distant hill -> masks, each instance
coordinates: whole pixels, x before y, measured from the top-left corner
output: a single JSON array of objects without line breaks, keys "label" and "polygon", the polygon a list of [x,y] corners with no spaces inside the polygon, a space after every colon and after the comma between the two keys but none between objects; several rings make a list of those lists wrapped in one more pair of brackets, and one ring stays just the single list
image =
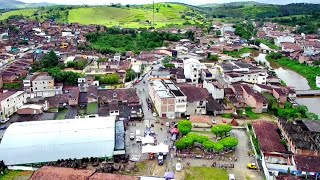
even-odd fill
[{"label": "distant hill", "polygon": [[229,3],[225,5],[214,6],[208,7],[211,8],[212,16],[221,18],[226,17],[240,18],[238,17],[246,18],[250,18],[259,19],[279,17],[297,15],[311,15],[320,12],[320,4],[312,4],[302,3],[283,5],[260,4],[259,4],[248,6],[248,4],[244,5],[240,3]]},{"label": "distant hill", "polygon": [[253,1],[245,1],[243,2],[234,2],[219,4],[215,3],[207,4],[199,5],[199,7],[216,7],[214,8],[221,7],[237,7],[241,6],[248,7],[257,6],[266,5],[266,4]]},{"label": "distant hill", "polygon": [[[148,4],[146,5],[132,5],[120,6],[116,5],[106,6],[53,6],[42,9],[38,8],[39,9],[30,8],[34,11],[23,12],[25,11],[12,11],[4,13],[0,16],[0,20],[5,19],[13,15],[24,15],[30,18],[42,21],[43,20],[51,20],[62,23],[69,23],[92,24],[104,25],[109,27],[116,26],[120,26],[126,28],[148,28],[153,26],[153,4]],[[176,26],[191,25],[197,23],[202,23],[205,17],[205,13],[201,12],[201,8],[196,7],[179,3],[156,3],[155,6],[154,23],[157,28],[172,26]]]},{"label": "distant hill", "polygon": [[44,2],[40,3],[26,3],[16,0],[0,0],[0,9],[11,9],[28,8],[44,6],[48,6],[52,5],[52,4]]}]

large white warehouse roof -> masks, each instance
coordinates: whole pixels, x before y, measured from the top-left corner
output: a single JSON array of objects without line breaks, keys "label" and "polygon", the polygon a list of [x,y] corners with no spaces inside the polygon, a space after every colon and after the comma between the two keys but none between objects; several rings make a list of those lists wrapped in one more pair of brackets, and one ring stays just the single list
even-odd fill
[{"label": "large white warehouse roof", "polygon": [[85,157],[109,157],[113,155],[115,140],[115,117],[98,117],[94,118],[61,120],[33,121],[13,123],[7,129],[0,144],[0,160],[3,160],[6,165],[26,164],[31,163],[55,161],[59,159],[77,158],[78,159]]}]

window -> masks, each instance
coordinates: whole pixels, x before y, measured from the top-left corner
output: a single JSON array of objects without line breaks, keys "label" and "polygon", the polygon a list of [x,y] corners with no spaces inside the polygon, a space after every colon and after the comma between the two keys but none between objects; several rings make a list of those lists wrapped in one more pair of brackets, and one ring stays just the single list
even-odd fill
[{"label": "window", "polygon": [[49,81],[49,84],[51,84],[51,81]]}]

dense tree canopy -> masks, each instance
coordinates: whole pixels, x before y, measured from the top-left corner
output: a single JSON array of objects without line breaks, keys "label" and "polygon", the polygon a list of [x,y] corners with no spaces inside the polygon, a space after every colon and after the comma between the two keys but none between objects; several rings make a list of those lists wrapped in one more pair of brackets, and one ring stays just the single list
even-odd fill
[{"label": "dense tree canopy", "polygon": [[138,54],[141,51],[148,51],[152,50],[157,47],[161,47],[164,46],[166,40],[169,41],[177,41],[185,37],[179,34],[173,34],[165,32],[153,32],[143,31],[138,33],[134,30],[122,30],[114,28],[110,28],[107,32],[101,33],[92,33],[86,35],[87,40],[91,42],[90,48],[98,51],[102,53],[113,53],[118,52],[123,53],[127,51],[133,51]]},{"label": "dense tree canopy", "polygon": [[107,85],[118,84],[119,82],[119,80],[120,78],[118,74],[114,73],[115,74],[109,74],[97,76],[96,77],[95,79],[99,81],[102,84],[109,84]]},{"label": "dense tree canopy", "polygon": [[227,137],[219,141],[224,147],[229,148],[233,148],[237,146],[238,144],[238,139],[237,139],[234,137]]},{"label": "dense tree canopy", "polygon": [[212,133],[213,133],[217,136],[222,136],[223,134],[226,135],[226,133],[230,132],[232,129],[233,128],[229,125],[227,125],[221,124],[223,125],[218,125],[211,128]]},{"label": "dense tree canopy", "polygon": [[179,121],[178,124],[178,128],[179,132],[183,135],[187,135],[191,130],[192,129],[192,125],[190,121],[188,120],[181,120],[183,121]]}]

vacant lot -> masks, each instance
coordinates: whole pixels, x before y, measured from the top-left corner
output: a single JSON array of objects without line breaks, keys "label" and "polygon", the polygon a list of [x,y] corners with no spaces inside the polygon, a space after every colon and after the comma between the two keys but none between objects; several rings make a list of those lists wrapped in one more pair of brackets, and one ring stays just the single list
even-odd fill
[{"label": "vacant lot", "polygon": [[33,172],[31,171],[13,171],[9,170],[7,171],[2,175],[0,175],[0,180],[11,180],[18,179],[23,180],[23,179],[27,180],[32,176]]},{"label": "vacant lot", "polygon": [[188,167],[190,168],[186,169],[186,174],[185,179],[188,180],[226,180],[228,179],[228,174],[226,170],[222,169],[207,167]]}]

